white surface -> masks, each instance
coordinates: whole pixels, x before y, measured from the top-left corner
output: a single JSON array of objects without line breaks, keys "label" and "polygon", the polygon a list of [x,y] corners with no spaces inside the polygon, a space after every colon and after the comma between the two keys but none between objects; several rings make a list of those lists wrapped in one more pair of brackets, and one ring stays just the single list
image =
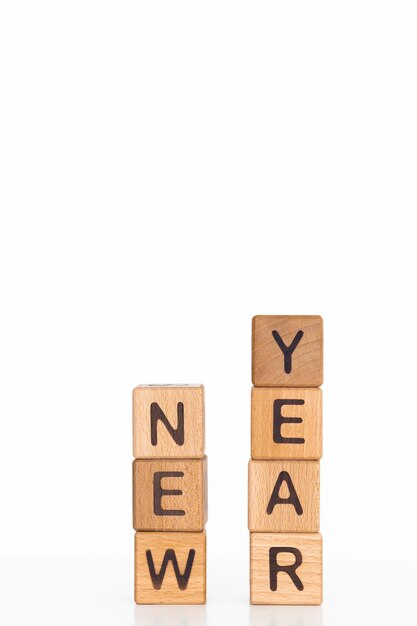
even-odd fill
[{"label": "white surface", "polygon": [[[0,464],[1,514],[0,559],[132,559],[131,500],[131,388],[138,383],[203,382],[206,386],[209,499],[208,560],[247,557],[246,482],[249,445],[251,315],[262,313],[320,313],[325,319],[324,445],[321,522],[328,558],[351,559],[380,560],[417,559],[415,488],[417,306],[415,297],[417,172],[416,2],[411,1],[293,2],[266,1],[156,2],[77,0],[71,2],[2,0],[0,10]],[[77,610],[70,599],[78,586],[76,573],[67,576],[66,600],[47,610],[61,619]],[[385,593],[363,605],[365,613],[403,606]],[[127,576],[117,579],[121,607],[134,619]],[[58,589],[48,570],[39,579],[21,584],[21,603],[42,580]],[[89,611],[107,617],[98,585]],[[344,602],[343,616],[353,616],[351,598],[344,589],[335,602]],[[111,576],[106,595],[113,598]]]},{"label": "white surface", "polygon": [[416,624],[417,614],[415,595],[415,565],[398,562],[329,562],[325,567],[326,596],[322,607],[290,607],[250,606],[248,602],[248,588],[247,563],[243,561],[214,561],[210,563],[208,581],[209,589],[207,606],[135,606],[131,598],[132,566],[129,561],[55,561],[2,563],[0,569],[0,615],[1,623],[10,626],[32,624],[72,626],[76,625],[125,626],[214,626],[220,624],[238,624],[242,626],[350,626],[368,626],[372,624],[391,626],[398,623]]}]

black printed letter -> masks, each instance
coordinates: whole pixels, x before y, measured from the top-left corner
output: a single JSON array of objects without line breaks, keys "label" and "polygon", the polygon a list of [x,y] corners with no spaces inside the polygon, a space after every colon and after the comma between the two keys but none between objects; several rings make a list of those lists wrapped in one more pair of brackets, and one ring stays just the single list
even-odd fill
[{"label": "black printed letter", "polygon": [[277,331],[273,329],[272,334],[274,339],[283,353],[284,357],[284,369],[285,373],[290,374],[292,369],[292,355],[295,349],[303,336],[303,331],[299,330],[295,336],[293,340],[289,346],[286,345]]},{"label": "black printed letter", "polygon": [[[296,587],[300,591],[304,590],[304,585],[296,573],[296,569],[302,564],[302,556],[300,551],[296,548],[284,547],[272,547],[269,551],[270,586],[271,591],[276,591],[278,586],[278,573],[282,571],[288,574]],[[294,555],[295,561],[293,565],[281,566],[277,564],[277,555],[280,553],[289,553]]]},{"label": "black printed letter", "polygon": [[182,446],[184,443],[184,405],[181,401],[177,403],[177,427],[176,429],[171,425],[166,416],[160,407],[156,402],[152,402],[151,405],[150,417],[151,423],[151,444],[156,447],[157,443],[157,429],[158,421],[161,421],[164,425],[177,445]]},{"label": "black printed letter", "polygon": [[163,489],[161,485],[162,478],[167,477],[177,477],[182,478],[185,474],[180,471],[163,471],[159,472],[154,472],[154,514],[161,516],[185,516],[185,510],[166,510],[162,508],[161,502],[163,495],[182,495],[183,491],[176,489]]},{"label": "black printed letter", "polygon": [[281,410],[284,405],[304,405],[304,400],[298,400],[294,399],[282,400],[274,400],[273,411],[273,439],[275,443],[302,444],[306,443],[304,438],[283,437],[281,434],[281,425],[285,423],[302,423],[303,420],[299,417],[289,418],[282,416]]},{"label": "black printed letter", "polygon": [[[294,507],[298,515],[303,515],[303,510],[289,473],[285,471],[281,471],[276,482],[267,507],[267,514],[271,515],[276,504],[292,504]],[[288,498],[280,498],[279,493],[281,486],[284,481],[286,482],[289,492]]]},{"label": "black printed letter", "polygon": [[154,589],[161,589],[168,563],[171,561],[177,581],[180,590],[185,590],[187,587],[193,565],[195,554],[195,549],[190,549],[185,569],[183,574],[180,572],[175,552],[173,549],[167,549],[165,553],[161,568],[158,574],[156,572],[151,550],[146,550],[146,555],[148,566]]}]

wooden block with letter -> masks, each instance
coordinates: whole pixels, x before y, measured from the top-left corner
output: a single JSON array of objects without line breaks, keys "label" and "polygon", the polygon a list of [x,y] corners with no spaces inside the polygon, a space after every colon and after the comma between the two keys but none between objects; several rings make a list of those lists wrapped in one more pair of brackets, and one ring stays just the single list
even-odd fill
[{"label": "wooden block with letter", "polygon": [[251,533],[250,542],[250,599],[252,604],[301,605],[319,605],[322,601],[322,539],[320,533],[296,533],[292,534],[282,533]]},{"label": "wooden block with letter", "polygon": [[140,604],[204,604],[206,600],[206,533],[202,532],[137,532],[135,536],[135,603]]},{"label": "wooden block with letter", "polygon": [[133,458],[202,458],[204,454],[204,385],[139,385],[133,391]]},{"label": "wooden block with letter", "polygon": [[320,503],[320,485],[319,476],[320,466],[319,461],[256,461],[250,460],[249,466],[248,523],[250,532],[315,532],[319,531]]},{"label": "wooden block with letter", "polygon": [[252,325],[252,381],[254,386],[319,387],[323,381],[323,322],[321,316],[304,316],[258,315],[253,318]]},{"label": "wooden block with letter", "polygon": [[207,456],[202,459],[137,459],[133,461],[133,527],[137,530],[184,531],[202,531],[207,520]]},{"label": "wooden block with letter", "polygon": [[320,459],[322,455],[322,391],[318,388],[289,388],[253,387],[251,403],[251,455],[253,459]]}]

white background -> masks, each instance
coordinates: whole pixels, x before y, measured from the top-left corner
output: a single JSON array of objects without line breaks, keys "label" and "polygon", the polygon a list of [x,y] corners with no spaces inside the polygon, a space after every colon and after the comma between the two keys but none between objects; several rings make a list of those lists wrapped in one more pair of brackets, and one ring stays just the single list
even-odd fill
[{"label": "white background", "polygon": [[[62,2],[2,0],[0,11],[0,261],[1,272],[0,383],[0,559],[3,574],[0,601],[9,623],[70,621],[134,623],[169,623],[221,622],[221,601],[240,621],[308,624],[367,620],[371,609],[392,621],[401,607],[405,618],[416,581],[415,485],[417,305],[415,295],[415,231],[417,147],[416,6],[413,1],[289,2],[112,2],[89,0]],[[260,613],[247,607],[248,533],[246,527],[246,466],[250,453],[250,317],[259,313],[321,314],[325,322],[324,446],[321,518],[327,568],[324,608],[312,613]],[[131,388],[146,382],[202,382],[206,385],[207,449],[209,460],[209,605],[199,613],[144,613],[132,606],[131,449]],[[50,607],[63,603],[69,612],[57,615]],[[393,564],[407,560],[409,571]],[[361,609],[352,615],[356,597]]]}]

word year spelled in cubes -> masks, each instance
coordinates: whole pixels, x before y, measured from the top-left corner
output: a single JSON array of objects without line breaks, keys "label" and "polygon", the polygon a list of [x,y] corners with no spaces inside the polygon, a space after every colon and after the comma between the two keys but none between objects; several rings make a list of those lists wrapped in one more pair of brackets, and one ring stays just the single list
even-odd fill
[{"label": "word year spelled in cubes", "polygon": [[320,533],[320,459],[322,455],[322,393],[319,387],[323,381],[323,322],[320,316],[259,315],[253,318],[252,335],[252,387],[251,410],[251,459],[249,463],[248,524],[250,534],[250,599],[252,604],[322,604],[322,539]]},{"label": "word year spelled in cubes", "polygon": [[204,604],[206,600],[206,536],[204,528],[207,521],[207,459],[204,453],[204,389],[202,385],[140,385],[133,390],[133,524],[135,531],[135,602],[139,604]]}]

